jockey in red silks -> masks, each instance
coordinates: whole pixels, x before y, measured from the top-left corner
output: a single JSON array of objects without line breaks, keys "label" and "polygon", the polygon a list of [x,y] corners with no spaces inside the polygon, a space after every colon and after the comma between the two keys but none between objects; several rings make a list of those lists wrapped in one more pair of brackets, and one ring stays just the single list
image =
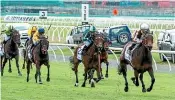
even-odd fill
[{"label": "jockey in red silks", "polygon": [[[135,31],[132,45],[129,47],[129,52],[131,56],[131,51],[134,49],[132,48],[139,47],[142,42],[142,38],[148,33],[150,32],[150,29],[148,24],[144,23],[140,25],[140,30],[139,31]],[[121,58],[119,59],[124,60],[124,52],[126,51],[122,51],[121,56]]]}]

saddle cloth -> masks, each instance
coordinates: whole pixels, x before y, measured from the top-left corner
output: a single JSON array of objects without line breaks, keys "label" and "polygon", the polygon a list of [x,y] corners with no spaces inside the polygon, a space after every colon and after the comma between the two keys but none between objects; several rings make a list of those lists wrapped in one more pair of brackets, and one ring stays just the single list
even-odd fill
[{"label": "saddle cloth", "polygon": [[77,54],[77,58],[78,60],[82,60],[82,51],[85,45],[82,45],[79,49],[78,47]]},{"label": "saddle cloth", "polygon": [[31,43],[27,48],[28,52],[27,50],[28,54],[28,56],[29,60],[33,62],[33,57],[32,52],[33,54],[34,45],[33,48]]},{"label": "saddle cloth", "polygon": [[128,52],[130,52],[129,47],[132,45],[128,45],[126,48],[124,55],[125,55],[124,58],[130,62],[131,62],[131,55],[133,55]]}]

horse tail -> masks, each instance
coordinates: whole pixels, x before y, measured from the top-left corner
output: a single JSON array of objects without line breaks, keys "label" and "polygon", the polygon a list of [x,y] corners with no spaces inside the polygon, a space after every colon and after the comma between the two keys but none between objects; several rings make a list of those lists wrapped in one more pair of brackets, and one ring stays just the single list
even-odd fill
[{"label": "horse tail", "polygon": [[75,57],[77,57],[77,53],[78,47],[77,47],[74,52],[74,56],[70,56],[69,59],[70,64],[73,71],[75,71],[76,70],[79,63],[79,60]]}]

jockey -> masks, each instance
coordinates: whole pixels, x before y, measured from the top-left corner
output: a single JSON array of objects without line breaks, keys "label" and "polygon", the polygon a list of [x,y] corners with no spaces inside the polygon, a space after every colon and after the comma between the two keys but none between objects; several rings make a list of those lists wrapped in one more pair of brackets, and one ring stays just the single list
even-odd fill
[{"label": "jockey", "polygon": [[[142,39],[146,34],[150,32],[149,25],[145,23],[144,23],[140,25],[140,30],[135,32],[133,40],[135,42],[132,44],[133,45],[129,47],[130,52],[131,54],[131,50],[136,46],[137,47],[141,44],[139,43],[142,43]],[[137,44],[138,45],[136,45],[136,44]]]},{"label": "jockey", "polygon": [[32,39],[33,35],[37,30],[37,27],[36,26],[32,26],[28,31],[28,39],[26,40],[28,40]]},{"label": "jockey", "polygon": [[87,32],[83,38],[84,44],[85,44],[83,49],[82,52],[82,56],[86,51],[88,47],[89,47],[92,42],[92,33],[96,32],[96,30],[95,26],[92,26],[91,24],[89,31],[90,32]]},{"label": "jockey", "polygon": [[[138,47],[142,42],[142,38],[148,33],[150,32],[150,29],[148,24],[144,23],[140,25],[140,30],[135,32],[132,45],[129,47],[129,54],[131,54],[131,52],[134,47]],[[124,51],[122,51],[121,58],[122,59],[124,59],[123,54],[124,56]]]},{"label": "jockey", "polygon": [[33,35],[33,39],[32,37],[33,44],[30,45],[28,51],[28,55],[31,60],[32,57],[32,48],[38,44],[40,40],[40,38],[39,40],[40,36],[44,34],[45,32],[44,28],[39,28],[38,31],[36,31]]},{"label": "jockey", "polygon": [[5,44],[10,38],[12,33],[13,27],[12,25],[8,25],[10,26],[6,26],[4,32],[5,33],[4,38],[3,44]]}]

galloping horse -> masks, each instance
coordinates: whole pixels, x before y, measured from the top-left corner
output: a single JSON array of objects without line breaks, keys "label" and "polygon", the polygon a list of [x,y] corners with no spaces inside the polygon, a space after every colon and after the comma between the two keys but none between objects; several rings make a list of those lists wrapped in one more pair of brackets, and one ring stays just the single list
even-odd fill
[{"label": "galloping horse", "polygon": [[[96,69],[98,78],[97,82],[100,81],[101,77],[100,75],[101,67],[100,63],[101,63],[100,59],[101,51],[103,47],[104,40],[102,35],[98,34],[94,34],[93,37],[93,43],[87,51],[82,57],[82,62],[84,65],[85,76],[84,77],[84,84],[83,82],[82,87],[85,87],[85,84],[87,79],[87,75],[89,75],[91,83],[91,87],[95,87],[93,76]],[[80,62],[77,58],[77,53],[79,48],[81,48],[81,46],[80,46],[75,49],[74,56],[70,58],[70,63],[74,64],[72,69],[75,73],[76,77],[76,81],[75,86],[78,86],[78,66],[80,63]]]},{"label": "galloping horse", "polygon": [[[35,76],[36,84],[38,80],[37,79],[39,75],[39,84],[42,84],[41,75],[40,68],[41,70],[41,65],[45,64],[43,65],[47,66],[48,70],[47,79],[46,79],[48,83],[50,80],[50,72],[49,57],[48,53],[49,41],[44,36],[40,36],[40,40],[38,44],[34,47],[32,51],[33,51],[32,54],[33,58],[32,60],[30,59],[29,58],[27,54],[26,55],[26,59],[25,57],[27,64],[27,82],[29,82],[30,67],[32,63],[32,62],[36,64],[36,72]],[[28,52],[28,49],[27,50]]]},{"label": "galloping horse", "polygon": [[23,76],[22,75],[19,69],[19,62],[18,64],[19,60],[19,51],[18,47],[20,44],[20,35],[18,31],[14,29],[13,28],[11,38],[5,43],[4,47],[4,51],[5,55],[3,57],[3,62],[1,70],[1,76],[3,76],[3,73],[5,65],[8,59],[9,61],[9,70],[7,71],[12,72],[11,67],[11,59],[15,58],[16,62],[16,68],[17,66],[19,76]]},{"label": "galloping horse", "polygon": [[[142,92],[146,92],[145,86],[143,80],[143,76],[144,72],[148,71],[149,74],[151,78],[151,84],[149,88],[148,87],[147,92],[150,92],[152,89],[155,81],[152,65],[152,58],[151,51],[153,44],[153,35],[149,33],[150,34],[146,34],[143,38],[142,42],[138,47],[134,49],[132,55],[131,54],[131,59],[130,61],[125,58],[123,59],[125,60],[120,60],[120,66],[117,68],[119,68],[118,70],[120,75],[122,73],[125,80],[125,86],[124,91],[127,92],[128,92],[128,84],[126,76],[127,78],[127,69],[126,65],[129,64],[133,67],[134,71],[134,73],[135,77],[131,78],[133,82],[136,86],[140,86],[139,85],[138,77],[140,73],[140,77],[139,77],[142,84]],[[124,52],[125,52],[126,54],[128,46],[132,43],[128,43],[125,47],[123,51]]]}]

